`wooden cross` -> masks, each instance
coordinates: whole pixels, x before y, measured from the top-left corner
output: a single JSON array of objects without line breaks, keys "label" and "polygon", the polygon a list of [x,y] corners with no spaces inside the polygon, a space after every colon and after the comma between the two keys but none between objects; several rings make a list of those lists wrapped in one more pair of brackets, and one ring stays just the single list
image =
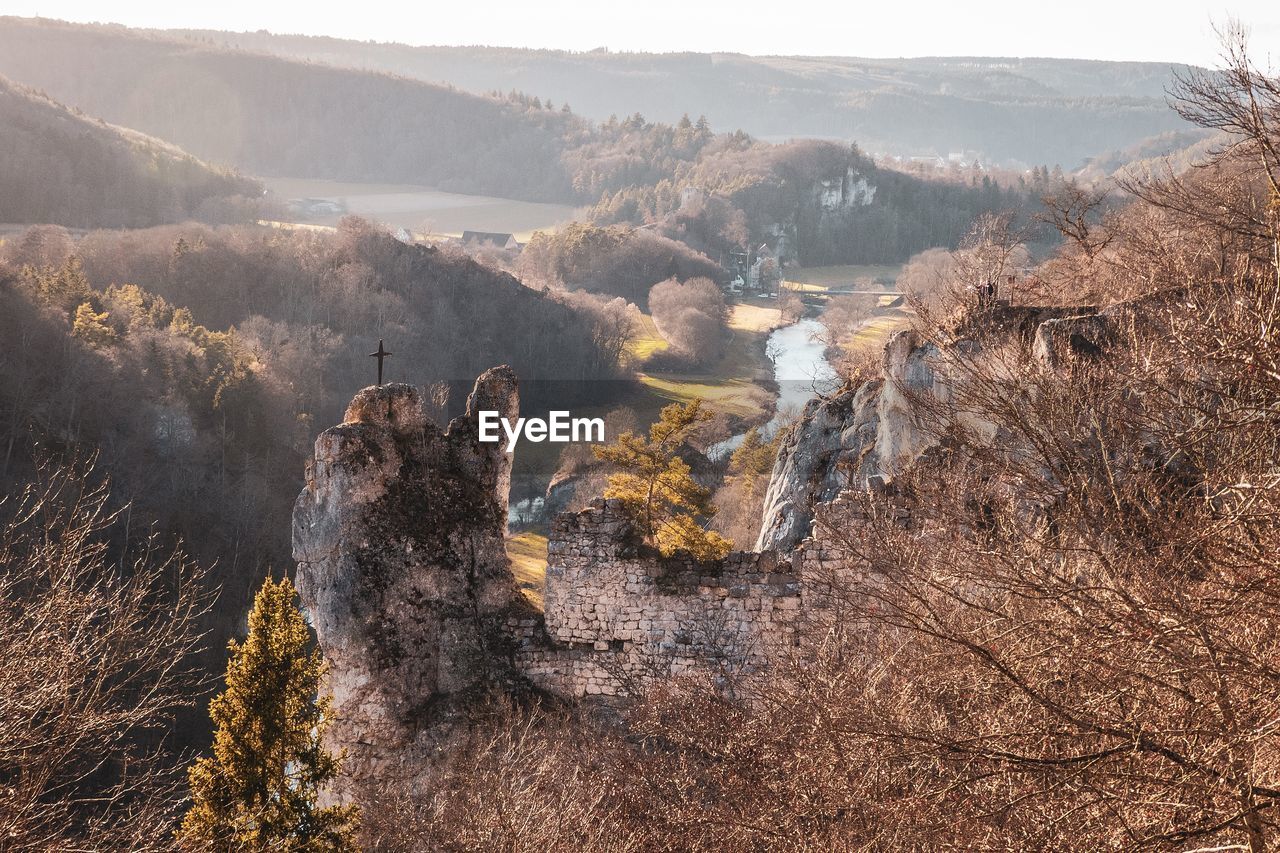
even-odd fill
[{"label": "wooden cross", "polygon": [[380,387],[383,383],[383,368],[385,358],[394,354],[386,351],[383,344],[383,340],[380,339],[379,344],[378,351],[374,353],[369,354],[369,357],[374,357],[378,359],[378,372],[377,385]]}]

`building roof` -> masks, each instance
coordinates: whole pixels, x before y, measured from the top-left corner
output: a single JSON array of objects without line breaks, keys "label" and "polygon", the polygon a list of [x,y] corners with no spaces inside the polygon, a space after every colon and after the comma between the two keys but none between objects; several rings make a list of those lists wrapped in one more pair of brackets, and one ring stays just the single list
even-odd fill
[{"label": "building roof", "polygon": [[463,232],[461,240],[464,244],[477,243],[486,243],[501,247],[505,247],[515,242],[514,236],[509,233],[474,231],[467,230]]}]

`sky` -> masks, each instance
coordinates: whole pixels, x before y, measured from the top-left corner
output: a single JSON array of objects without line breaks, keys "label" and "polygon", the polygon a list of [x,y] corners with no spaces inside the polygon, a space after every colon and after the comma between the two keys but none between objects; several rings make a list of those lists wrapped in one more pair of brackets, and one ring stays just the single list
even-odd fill
[{"label": "sky", "polygon": [[419,0],[413,3],[366,0],[354,3],[286,0],[226,0],[210,3],[110,0],[0,0],[0,13],[88,22],[113,22],[137,27],[257,30],[425,45],[491,45],[578,50],[694,51],[880,57],[919,56],[1037,56],[1214,64],[1218,53],[1213,27],[1234,16],[1251,29],[1254,56],[1280,64],[1280,0],[1067,0],[1063,2],[995,0],[991,2],[859,0],[736,0],[536,0],[468,2],[464,0]]}]

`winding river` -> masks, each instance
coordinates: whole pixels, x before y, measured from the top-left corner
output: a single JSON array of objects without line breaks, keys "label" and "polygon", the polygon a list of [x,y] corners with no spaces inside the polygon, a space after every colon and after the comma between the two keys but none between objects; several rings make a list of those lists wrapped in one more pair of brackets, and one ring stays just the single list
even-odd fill
[{"label": "winding river", "polygon": [[[832,391],[838,383],[837,373],[825,357],[825,347],[819,337],[822,327],[816,319],[804,318],[790,325],[776,329],[769,335],[765,352],[772,362],[774,375],[778,390],[774,417],[760,430],[764,438],[771,438],[782,423],[797,414],[809,400],[818,394]],[[738,434],[708,447],[708,456],[716,460],[731,452],[741,444],[745,434]]]}]

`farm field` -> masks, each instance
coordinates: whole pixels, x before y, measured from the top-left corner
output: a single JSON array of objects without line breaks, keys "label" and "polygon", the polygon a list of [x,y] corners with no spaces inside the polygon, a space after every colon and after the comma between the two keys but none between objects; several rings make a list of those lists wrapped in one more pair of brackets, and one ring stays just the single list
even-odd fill
[{"label": "farm field", "polygon": [[[288,178],[261,178],[272,198],[282,203],[299,198],[328,199],[346,204],[347,212],[369,218],[396,228],[404,228],[417,236],[459,236],[465,230],[511,233],[523,243],[537,230],[551,230],[572,220],[581,212],[573,206],[527,202],[500,198],[449,193],[413,185],[376,184]],[[334,226],[344,214],[329,214],[305,218],[307,224]]]}]

